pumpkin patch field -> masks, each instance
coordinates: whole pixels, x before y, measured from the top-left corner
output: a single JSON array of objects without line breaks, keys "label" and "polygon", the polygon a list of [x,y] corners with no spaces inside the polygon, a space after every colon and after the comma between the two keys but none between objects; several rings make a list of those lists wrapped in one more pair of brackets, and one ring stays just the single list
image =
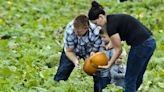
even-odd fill
[{"label": "pumpkin patch field", "polygon": [[[80,59],[80,65],[78,68],[74,69],[67,81],[63,81],[57,82],[53,80],[55,74],[57,70],[59,63],[60,56],[63,49],[63,45],[64,29],[68,22],[69,22],[76,16],[80,14],[87,14],[91,5],[92,0],[0,0],[0,92],[93,92],[93,78],[86,73],[83,69],[84,61]],[[103,5],[104,9],[107,14],[111,14],[120,13],[129,14],[133,16],[139,20],[146,26],[151,30],[157,42],[157,47],[154,54],[151,59],[145,74],[143,83],[137,92],[164,92],[164,0],[128,0],[124,2],[119,2],[119,0],[95,0]],[[122,88],[114,85],[115,84],[109,84],[102,92],[122,92]],[[129,48],[123,41],[123,44],[128,54]],[[125,65],[127,59],[125,57]]]}]

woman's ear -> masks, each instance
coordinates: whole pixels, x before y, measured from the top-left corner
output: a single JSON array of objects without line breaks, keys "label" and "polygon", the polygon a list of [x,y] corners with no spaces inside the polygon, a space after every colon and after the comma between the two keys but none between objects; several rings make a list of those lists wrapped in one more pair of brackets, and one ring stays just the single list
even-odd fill
[{"label": "woman's ear", "polygon": [[102,19],[104,19],[105,16],[103,14],[99,14],[99,18]]}]

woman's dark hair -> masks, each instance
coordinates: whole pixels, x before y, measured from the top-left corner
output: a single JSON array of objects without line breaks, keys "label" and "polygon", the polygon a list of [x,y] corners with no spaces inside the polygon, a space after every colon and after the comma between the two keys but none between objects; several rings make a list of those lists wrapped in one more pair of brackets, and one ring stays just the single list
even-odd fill
[{"label": "woman's dark hair", "polygon": [[98,19],[99,15],[101,14],[105,15],[105,11],[104,11],[102,6],[97,2],[96,1],[92,1],[92,5],[90,9],[88,14],[89,20],[93,20]]}]

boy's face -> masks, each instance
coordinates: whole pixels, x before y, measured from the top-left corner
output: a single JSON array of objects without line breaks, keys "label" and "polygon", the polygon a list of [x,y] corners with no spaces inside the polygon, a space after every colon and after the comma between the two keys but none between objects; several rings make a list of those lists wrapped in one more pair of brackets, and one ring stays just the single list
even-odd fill
[{"label": "boy's face", "polygon": [[82,36],[88,31],[88,27],[82,27],[78,28],[74,28],[76,29],[74,31],[77,36]]},{"label": "boy's face", "polygon": [[107,36],[109,35],[105,33],[100,35],[102,40],[105,44],[108,44],[110,40],[109,36]]}]

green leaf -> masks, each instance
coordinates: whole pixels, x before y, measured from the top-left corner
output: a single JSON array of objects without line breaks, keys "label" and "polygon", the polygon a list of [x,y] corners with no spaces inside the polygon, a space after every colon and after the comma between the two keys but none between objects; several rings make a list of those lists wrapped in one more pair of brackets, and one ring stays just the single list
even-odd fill
[{"label": "green leaf", "polygon": [[159,82],[160,83],[157,83],[160,88],[164,88],[164,81],[163,83]]}]

